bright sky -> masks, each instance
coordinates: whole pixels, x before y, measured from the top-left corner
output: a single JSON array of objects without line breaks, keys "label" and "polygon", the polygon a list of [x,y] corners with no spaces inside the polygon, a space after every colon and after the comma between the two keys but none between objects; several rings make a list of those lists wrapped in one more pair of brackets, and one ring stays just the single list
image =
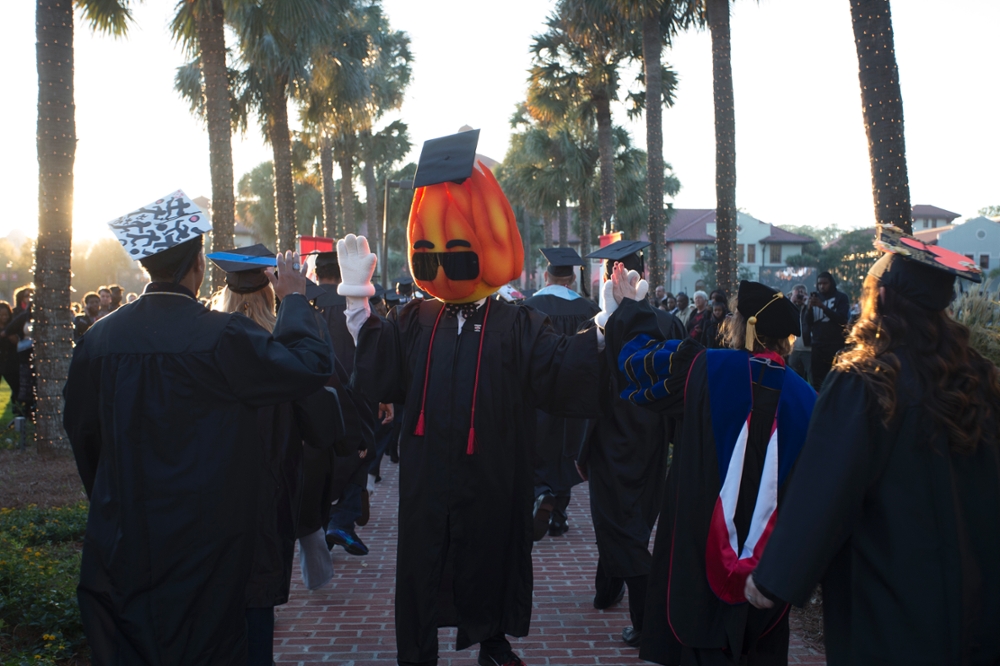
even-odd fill
[{"label": "bright sky", "polygon": [[[873,222],[868,158],[862,122],[855,53],[847,0],[737,0],[733,7],[732,32],[737,134],[737,205],[762,220],[779,224],[866,226]],[[125,41],[95,36],[78,22],[76,37],[77,154],[74,235],[88,240],[107,236],[106,221],[180,187],[191,196],[211,196],[207,133],[172,89],[174,70],[184,59],[169,37],[167,26],[174,2],[151,0],[136,8],[136,23]],[[1000,21],[1000,1],[956,0],[943,12],[939,0],[895,0],[892,9],[904,108],[912,203],[932,204],[972,217],[980,207],[1000,203],[1000,85],[1000,62],[994,32]],[[452,133],[465,123],[482,129],[480,152],[501,160],[506,151],[510,114],[524,94],[531,36],[541,31],[552,1],[383,0],[393,26],[410,33],[414,54],[413,81],[401,113],[417,146],[425,139]],[[0,179],[7,212],[0,220],[0,237],[17,228],[34,235],[37,215],[36,94],[33,3],[17,2],[6,8],[0,60],[8,63],[0,138]],[[683,184],[676,207],[714,208],[714,146],[710,38],[706,31],[683,34],[664,55],[681,76],[676,106],[664,113],[664,154]],[[236,178],[271,156],[255,127],[233,143]],[[639,146],[644,144],[644,123],[628,123],[617,109]]]}]

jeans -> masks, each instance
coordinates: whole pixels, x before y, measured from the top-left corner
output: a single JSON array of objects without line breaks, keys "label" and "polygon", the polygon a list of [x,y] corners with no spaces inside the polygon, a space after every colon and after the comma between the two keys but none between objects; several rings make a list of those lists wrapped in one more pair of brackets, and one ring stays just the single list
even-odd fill
[{"label": "jeans", "polygon": [[342,499],[332,507],[327,531],[338,529],[353,533],[357,519],[362,515],[362,487],[353,483],[349,483],[344,492]]}]

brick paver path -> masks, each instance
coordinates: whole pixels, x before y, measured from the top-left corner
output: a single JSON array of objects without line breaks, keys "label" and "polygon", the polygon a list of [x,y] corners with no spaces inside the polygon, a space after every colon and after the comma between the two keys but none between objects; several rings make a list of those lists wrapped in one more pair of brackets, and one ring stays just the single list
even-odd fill
[{"label": "brick paver path", "polygon": [[[382,466],[383,478],[372,501],[371,522],[357,531],[371,550],[367,557],[352,557],[338,547],[334,550],[335,577],[330,584],[312,593],[304,588],[297,564],[293,574],[291,600],[277,609],[275,636],[275,660],[280,664],[328,663],[343,666],[390,666],[396,663],[393,606],[396,547],[397,467],[386,459]],[[592,584],[597,555],[589,512],[588,486],[583,484],[575,488],[569,511],[570,531],[560,538],[547,537],[534,546],[534,609],[529,637],[511,640],[515,650],[529,666],[631,665],[647,663],[637,659],[637,650],[625,646],[620,637],[622,629],[630,624],[626,604],[604,611],[594,610]],[[461,652],[454,651],[455,629],[440,630],[440,666],[475,666],[479,648]],[[805,647],[793,632],[788,662],[798,664],[825,664],[824,658]]]}]

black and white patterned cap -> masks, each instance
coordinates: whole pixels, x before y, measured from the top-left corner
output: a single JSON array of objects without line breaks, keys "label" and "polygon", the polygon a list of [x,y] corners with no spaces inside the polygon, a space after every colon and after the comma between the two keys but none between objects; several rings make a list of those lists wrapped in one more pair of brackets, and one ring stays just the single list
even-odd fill
[{"label": "black and white patterned cap", "polygon": [[131,258],[135,260],[140,260],[150,257],[208,232],[212,229],[209,217],[180,190],[178,190],[147,205],[126,214],[108,223],[110,228]]}]

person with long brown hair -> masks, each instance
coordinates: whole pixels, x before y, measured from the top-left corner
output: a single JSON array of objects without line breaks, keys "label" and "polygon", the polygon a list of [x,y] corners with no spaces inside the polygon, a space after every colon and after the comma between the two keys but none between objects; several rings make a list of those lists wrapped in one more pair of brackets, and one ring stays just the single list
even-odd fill
[{"label": "person with long brown hair", "polygon": [[878,246],[888,253],[874,265],[864,283],[861,318],[849,335],[849,349],[839,357],[819,397],[806,442],[786,497],[787,510],[780,516],[764,555],[746,587],[746,596],[756,607],[767,608],[776,600],[803,605],[822,581],[826,648],[828,664],[1000,664],[1000,376],[996,367],[969,346],[969,331],[947,315],[957,276],[979,281],[978,269],[960,255],[929,247],[888,227],[881,230]]}]

